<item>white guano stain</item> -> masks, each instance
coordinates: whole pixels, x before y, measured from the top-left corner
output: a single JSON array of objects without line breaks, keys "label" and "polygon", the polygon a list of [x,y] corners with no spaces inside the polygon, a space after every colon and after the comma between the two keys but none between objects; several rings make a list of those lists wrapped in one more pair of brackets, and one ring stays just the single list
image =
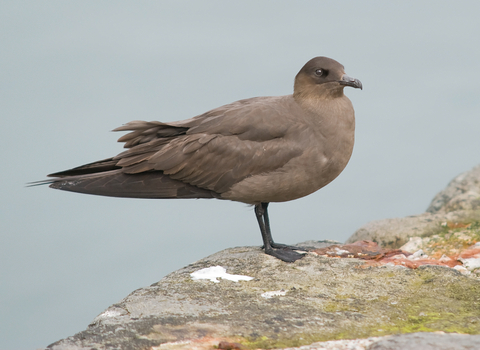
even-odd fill
[{"label": "white guano stain", "polygon": [[275,296],[282,296],[286,295],[286,291],[283,289],[276,291],[271,291],[263,293],[260,295],[264,298],[269,299]]},{"label": "white guano stain", "polygon": [[212,266],[214,267],[205,268],[194,272],[190,274],[193,280],[207,279],[215,283],[219,283],[218,278],[229,280],[236,282],[243,280],[248,281],[253,279],[253,277],[241,275],[233,275],[226,272],[226,268],[219,266]]}]

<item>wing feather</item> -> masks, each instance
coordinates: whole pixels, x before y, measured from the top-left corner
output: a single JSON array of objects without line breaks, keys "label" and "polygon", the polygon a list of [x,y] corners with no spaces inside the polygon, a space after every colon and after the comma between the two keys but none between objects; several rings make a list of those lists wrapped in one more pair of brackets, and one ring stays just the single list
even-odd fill
[{"label": "wing feather", "polygon": [[291,99],[284,97],[267,98],[242,100],[216,109],[194,118],[183,121],[170,123],[133,121],[113,131],[121,131],[130,130],[131,132],[121,137],[119,142],[126,142],[124,147],[130,148],[113,158],[126,174],[137,174],[153,170],[160,171],[172,178],[188,184],[220,193],[226,191],[236,183],[249,176],[277,171],[293,158],[300,156],[303,151],[297,143],[288,142],[286,135],[305,127],[295,122],[283,111],[290,110],[292,106],[280,106],[287,103],[292,104]]}]

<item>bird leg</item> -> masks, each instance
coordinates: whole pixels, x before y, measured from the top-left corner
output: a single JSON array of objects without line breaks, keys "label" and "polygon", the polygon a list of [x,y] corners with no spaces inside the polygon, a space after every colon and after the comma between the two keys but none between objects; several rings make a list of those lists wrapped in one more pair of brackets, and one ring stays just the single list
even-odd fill
[{"label": "bird leg", "polygon": [[257,218],[262,236],[264,244],[265,253],[273,256],[283,261],[288,262],[293,262],[303,257],[306,254],[301,254],[293,251],[300,248],[274,243],[271,233],[269,220],[268,216],[268,212],[267,208],[269,203],[260,203],[259,205],[255,205],[255,214]]},{"label": "bird leg", "polygon": [[270,245],[273,248],[279,248],[277,249],[287,248],[293,250],[299,250],[299,248],[283,244],[277,243],[274,242],[271,233],[268,212],[267,208],[269,203],[261,203],[263,210],[263,215],[265,226],[265,227],[267,234],[267,238],[269,239]]}]

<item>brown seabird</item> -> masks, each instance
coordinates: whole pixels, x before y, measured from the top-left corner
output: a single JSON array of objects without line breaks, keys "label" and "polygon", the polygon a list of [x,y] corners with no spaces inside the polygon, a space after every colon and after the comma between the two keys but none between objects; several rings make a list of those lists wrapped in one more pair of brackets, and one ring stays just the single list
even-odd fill
[{"label": "brown seabird", "polygon": [[113,131],[131,131],[119,139],[127,150],[114,157],[48,175],[56,178],[46,181],[53,188],[67,191],[106,196],[140,198],[213,198],[237,201],[253,205],[260,228],[266,253],[287,262],[293,262],[304,255],[293,251],[297,248],[275,243],[271,235],[267,209],[269,202],[282,202],[292,200],[311,194],[334,180],[346,166],[352,153],[354,142],[354,110],[350,101],[344,94],[344,87],[362,88],[361,82],[345,74],[344,67],[335,60],[325,57],[316,57],[307,62],[295,77],[293,95],[244,99],[217,108],[190,119],[168,123],[153,121],[131,121]]}]

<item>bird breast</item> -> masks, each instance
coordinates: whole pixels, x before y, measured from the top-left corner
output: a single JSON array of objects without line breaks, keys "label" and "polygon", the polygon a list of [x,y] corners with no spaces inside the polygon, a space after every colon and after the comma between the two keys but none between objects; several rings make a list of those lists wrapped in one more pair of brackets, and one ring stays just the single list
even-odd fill
[{"label": "bird breast", "polygon": [[336,99],[335,103],[328,101],[322,104],[320,113],[304,111],[301,118],[294,118],[301,121],[296,127],[292,127],[284,137],[286,148],[290,143],[302,147],[302,152],[288,161],[285,165],[271,172],[250,176],[237,183],[228,191],[222,194],[222,198],[253,204],[257,204],[261,202],[280,202],[292,200],[306,196],[320,189],[335,179],[343,170],[347,164],[353,151],[355,122],[352,104],[347,97]]}]

